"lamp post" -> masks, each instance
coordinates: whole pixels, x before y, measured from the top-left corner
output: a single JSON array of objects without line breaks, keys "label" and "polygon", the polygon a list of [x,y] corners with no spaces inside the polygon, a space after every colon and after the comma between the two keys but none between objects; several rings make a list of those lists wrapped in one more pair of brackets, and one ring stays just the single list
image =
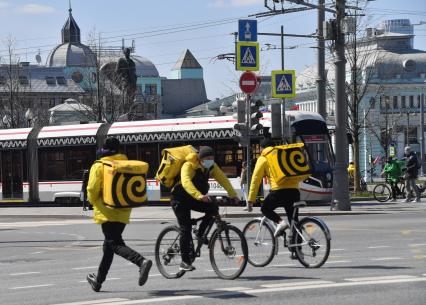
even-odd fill
[{"label": "lamp post", "polygon": [[31,109],[29,107],[25,113],[25,117],[27,121],[28,127],[31,127],[34,115],[33,117],[33,113]]}]

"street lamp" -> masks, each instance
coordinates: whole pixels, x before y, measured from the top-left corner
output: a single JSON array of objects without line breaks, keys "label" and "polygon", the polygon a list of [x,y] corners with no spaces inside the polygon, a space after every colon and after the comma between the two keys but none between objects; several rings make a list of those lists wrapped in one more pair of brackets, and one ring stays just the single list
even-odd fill
[{"label": "street lamp", "polygon": [[29,107],[25,113],[25,117],[27,121],[28,125],[28,127],[32,127],[31,126],[34,116],[32,111]]}]

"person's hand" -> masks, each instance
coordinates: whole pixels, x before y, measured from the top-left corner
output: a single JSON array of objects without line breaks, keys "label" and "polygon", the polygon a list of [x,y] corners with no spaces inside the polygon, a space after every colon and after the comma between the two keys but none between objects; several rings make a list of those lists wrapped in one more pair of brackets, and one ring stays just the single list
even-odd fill
[{"label": "person's hand", "polygon": [[206,203],[210,202],[210,197],[208,195],[204,195],[201,197],[201,201]]}]

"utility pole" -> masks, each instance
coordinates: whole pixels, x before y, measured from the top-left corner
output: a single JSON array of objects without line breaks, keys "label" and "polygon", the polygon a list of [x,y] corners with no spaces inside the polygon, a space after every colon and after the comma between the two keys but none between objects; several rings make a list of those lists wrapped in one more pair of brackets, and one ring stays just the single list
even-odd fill
[{"label": "utility pole", "polygon": [[424,104],[425,94],[421,94],[420,101],[420,137],[421,147],[420,151],[421,157],[422,175],[426,174],[425,173],[424,156],[425,153],[424,148],[425,144],[424,133]]},{"label": "utility pole", "polygon": [[333,206],[340,210],[351,210],[347,170],[347,165],[348,147],[346,131],[347,129],[347,103],[345,89],[345,79],[346,75],[345,66],[346,62],[345,55],[345,35],[343,32],[343,25],[345,14],[345,10],[346,0],[336,0],[336,29],[335,52],[336,58],[334,63],[335,65],[335,81],[336,103],[336,159],[334,171],[333,188]]},{"label": "utility pole", "polygon": [[[281,132],[282,136],[282,143],[283,145],[286,141],[287,133],[287,123],[285,113],[285,98],[282,98],[281,108],[281,112],[282,120],[281,118],[282,130]],[[284,28],[282,24],[281,27],[281,69],[284,70]]]},{"label": "utility pole", "polygon": [[323,24],[325,20],[325,12],[324,8],[325,0],[318,0],[318,22],[317,27],[318,31],[317,33],[318,37],[317,44],[317,67],[318,73],[316,83],[317,81],[317,97],[318,101],[317,106],[317,111],[325,120],[327,115],[326,110],[326,90],[325,59],[325,42],[324,37]]}]

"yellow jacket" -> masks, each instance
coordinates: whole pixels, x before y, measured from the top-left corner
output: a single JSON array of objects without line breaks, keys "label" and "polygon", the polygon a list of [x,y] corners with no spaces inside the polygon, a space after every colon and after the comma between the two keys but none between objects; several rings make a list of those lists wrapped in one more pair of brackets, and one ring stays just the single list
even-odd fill
[{"label": "yellow jacket", "polygon": [[[197,153],[191,153],[186,157],[186,161],[183,165],[181,169],[181,180],[180,182],[187,193],[197,200],[201,200],[203,195],[194,185],[192,181],[193,178],[197,169],[201,168],[202,172],[208,171],[200,164]],[[235,190],[233,188],[229,180],[220,168],[214,162],[213,168],[210,172],[210,174],[217,182],[223,186],[228,193],[231,198],[236,196]]]},{"label": "yellow jacket", "polygon": [[250,202],[255,202],[259,188],[262,182],[263,177],[267,177],[269,182],[271,186],[271,190],[276,190],[290,188],[294,188],[299,189],[299,183],[292,181],[284,181],[279,184],[274,180],[270,173],[269,165],[267,159],[263,156],[273,149],[273,147],[267,147],[262,151],[261,156],[257,159],[256,163],[255,168],[252,175],[249,193],[248,200]]},{"label": "yellow jacket", "polygon": [[[103,163],[95,163],[91,167],[87,189],[87,194],[89,202],[93,205],[94,209],[93,217],[95,221],[95,223],[100,224],[107,222],[119,222],[128,224],[131,212],[131,208],[114,209],[105,205],[103,202],[103,196],[102,192],[103,186]],[[126,156],[122,154],[118,154],[110,156],[99,159],[103,161],[122,160],[127,160]]]},{"label": "yellow jacket", "polygon": [[355,165],[353,164],[349,164],[348,168],[347,169],[349,177],[353,179],[355,170]]}]

